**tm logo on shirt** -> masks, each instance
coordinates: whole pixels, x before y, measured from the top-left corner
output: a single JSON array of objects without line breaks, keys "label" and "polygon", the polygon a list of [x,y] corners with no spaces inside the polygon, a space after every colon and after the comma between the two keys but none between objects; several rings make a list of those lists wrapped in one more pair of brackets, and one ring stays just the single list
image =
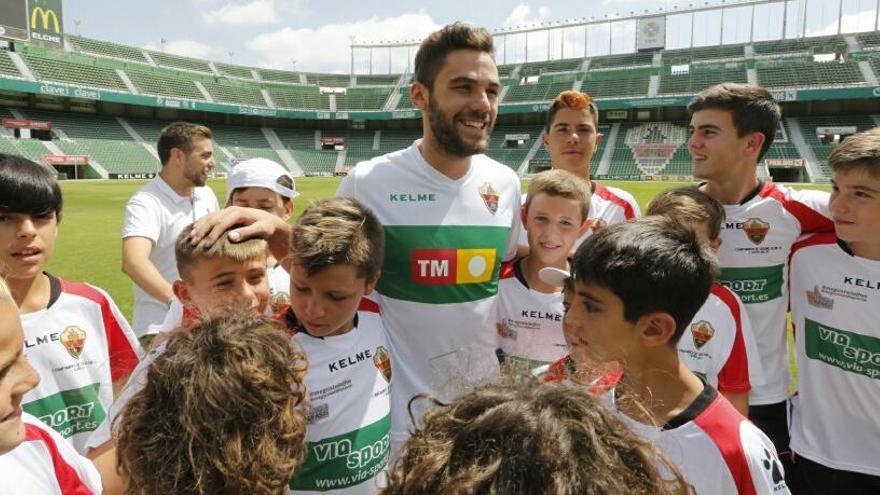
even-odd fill
[{"label": "tm logo on shirt", "polygon": [[495,249],[489,248],[485,249],[419,249],[412,251],[411,258],[412,281],[418,285],[454,285],[479,283],[491,280],[495,267],[496,253]]}]

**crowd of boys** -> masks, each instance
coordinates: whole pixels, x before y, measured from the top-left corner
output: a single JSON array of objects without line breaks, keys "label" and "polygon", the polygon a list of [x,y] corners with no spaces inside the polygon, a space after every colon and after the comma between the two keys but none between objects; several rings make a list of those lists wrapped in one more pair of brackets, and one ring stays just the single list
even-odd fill
[{"label": "crowd of boys", "polygon": [[[24,493],[536,493],[879,493],[880,469],[874,454],[880,438],[880,313],[880,130],[856,134],[839,145],[828,159],[834,172],[832,193],[793,189],[756,178],[757,165],[772,143],[782,114],[769,92],[751,84],[721,84],[698,93],[690,103],[691,135],[688,145],[698,186],[666,190],[652,200],[643,219],[632,195],[590,180],[588,167],[599,140],[598,109],[587,94],[568,90],[553,100],[542,135],[554,169],[536,175],[523,197],[516,173],[483,155],[497,116],[500,85],[489,32],[456,23],[428,36],[416,56],[412,101],[422,111],[423,137],[408,148],[361,163],[343,180],[335,198],[315,201],[290,225],[296,191],[292,177],[279,165],[261,158],[240,163],[230,172],[224,209],[204,185],[214,161],[210,129],[182,122],[167,126],[158,142],[163,171],[127,203],[123,231],[123,266],[136,285],[134,328],[130,327],[108,294],[88,284],[69,282],[46,272],[62,216],[62,191],[50,170],[18,156],[0,154],[0,471]],[[791,398],[785,320],[791,308],[799,392]]]}]

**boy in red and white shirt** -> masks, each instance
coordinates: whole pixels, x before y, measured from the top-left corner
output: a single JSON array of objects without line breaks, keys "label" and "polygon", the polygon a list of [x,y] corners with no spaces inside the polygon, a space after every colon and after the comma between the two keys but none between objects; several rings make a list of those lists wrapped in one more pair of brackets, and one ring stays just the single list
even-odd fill
[{"label": "boy in red and white shirt", "polygon": [[[703,378],[733,404],[740,413],[748,418],[749,392],[753,385],[762,384],[764,379],[760,362],[748,315],[743,304],[734,292],[716,281],[712,286],[709,296],[686,329],[677,345],[680,357],[690,370]],[[720,230],[725,218],[725,211],[720,202],[695,187],[682,187],[663,191],[652,200],[647,209],[647,215],[665,215],[692,228],[703,245],[716,253],[721,245]]]},{"label": "boy in red and white shirt", "polygon": [[114,391],[120,388],[143,354],[134,333],[110,296],[101,290],[88,284],[68,282],[43,271],[52,254],[61,218],[62,202],[61,191],[51,169],[14,155],[0,155],[0,266],[22,315],[21,320],[25,332],[24,353],[41,375],[41,383],[24,398],[24,410],[42,420],[70,441],[79,453],[84,453],[86,440],[106,419],[106,413],[114,397]]},{"label": "boy in red and white shirt", "polygon": [[880,493],[880,461],[876,447],[880,438],[880,273],[880,129],[851,135],[828,156],[833,172],[830,208],[836,233],[815,235],[794,244],[790,261],[790,303],[795,334],[799,392],[790,400],[790,424],[791,446],[794,465],[789,474],[790,484],[798,493],[813,494],[836,493]]},{"label": "boy in red and white shirt", "polygon": [[789,493],[773,443],[711,386],[691,372],[680,359],[676,343],[708,296],[714,279],[715,263],[690,229],[668,218],[653,217],[608,227],[594,234],[579,248],[572,263],[573,291],[564,321],[573,334],[569,342],[574,351],[583,352],[597,362],[617,361],[621,364],[623,373],[616,385],[602,397],[636,432],[653,441],[679,466],[696,493],[729,494],[768,494]]}]

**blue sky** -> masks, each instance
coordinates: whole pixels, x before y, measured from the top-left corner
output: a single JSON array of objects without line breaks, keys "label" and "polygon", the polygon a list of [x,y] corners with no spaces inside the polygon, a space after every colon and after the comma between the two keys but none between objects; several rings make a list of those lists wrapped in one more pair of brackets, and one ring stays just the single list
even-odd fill
[{"label": "blue sky", "polygon": [[[349,39],[354,36],[357,41],[415,40],[451,21],[462,20],[493,29],[592,16],[599,18],[608,15],[672,9],[705,2],[658,0],[553,0],[519,1],[483,0],[478,2],[458,0],[393,2],[371,2],[344,0],[170,0],[141,1],[121,0],[67,0],[64,4],[65,30],[90,37],[226,62],[305,71],[348,72],[350,65]],[[841,5],[844,15],[843,32],[873,30],[876,0],[790,0],[788,38],[803,27],[804,2],[807,2],[807,35],[832,34],[837,33],[837,15]],[[694,40],[690,40],[690,17],[680,16],[668,19],[668,48],[718,43],[722,31],[725,43],[748,41],[751,7],[731,7],[726,10],[723,30],[719,13],[703,14],[695,19]],[[529,60],[584,55],[583,29],[529,36]],[[777,38],[781,35],[782,2],[756,10],[755,39]],[[373,51],[373,70],[378,73],[388,72],[389,66],[394,73],[403,70],[410,55],[405,49]],[[631,51],[634,25],[617,24],[610,48],[614,52]],[[609,52],[607,28],[592,28],[588,33],[588,56]],[[525,38],[509,38],[507,60],[511,62],[525,59]],[[355,72],[369,71],[369,50],[356,51]],[[738,0],[726,0],[726,5],[735,5]]]}]

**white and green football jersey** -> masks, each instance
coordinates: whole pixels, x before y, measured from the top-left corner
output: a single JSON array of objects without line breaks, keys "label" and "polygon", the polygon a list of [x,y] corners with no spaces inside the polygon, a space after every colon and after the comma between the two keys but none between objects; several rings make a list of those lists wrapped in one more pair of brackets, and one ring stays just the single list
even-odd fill
[{"label": "white and green football jersey", "polygon": [[310,396],[307,431],[307,451],[304,462],[297,470],[288,492],[298,494],[325,494],[370,495],[377,493],[389,460],[391,419],[390,401],[392,368],[382,321],[375,303],[365,299],[358,310],[356,328],[343,335],[320,338],[313,337],[304,332],[297,333],[294,337],[307,355],[309,366],[305,382]]},{"label": "white and green football jersey", "polygon": [[[497,343],[493,303],[497,291],[500,262],[514,257],[520,226],[520,182],[513,170],[483,155],[473,155],[468,172],[456,181],[440,173],[424,160],[416,142],[408,148],[358,164],[341,183],[337,195],[355,198],[375,213],[385,230],[385,258],[377,290],[395,369],[395,385],[392,398],[392,410],[404,412],[394,416],[393,438],[396,446],[407,437],[407,408],[410,398],[419,393],[430,393],[447,400],[469,385],[498,375],[499,368],[495,351]],[[424,411],[413,410],[417,418]]]},{"label": "white and green football jersey", "polygon": [[880,302],[880,262],[855,256],[832,234],[822,234],[805,239],[794,246],[791,261],[791,308],[794,327],[798,376],[798,393],[791,399],[790,416],[791,448],[795,453],[830,468],[880,476],[880,463],[877,447],[880,436]]},{"label": "white and green football jersey", "polygon": [[770,182],[760,184],[755,194],[738,205],[725,205],[726,217],[720,235],[723,242],[718,253],[721,269],[720,282],[734,291],[746,307],[756,341],[765,378],[762,385],[754,385],[750,394],[750,405],[764,405],[782,402],[788,397],[790,378],[785,330],[788,303],[787,292],[787,262],[791,247],[800,236],[808,233],[829,231],[833,228],[828,211],[828,193],[809,190],[795,190]]}]

